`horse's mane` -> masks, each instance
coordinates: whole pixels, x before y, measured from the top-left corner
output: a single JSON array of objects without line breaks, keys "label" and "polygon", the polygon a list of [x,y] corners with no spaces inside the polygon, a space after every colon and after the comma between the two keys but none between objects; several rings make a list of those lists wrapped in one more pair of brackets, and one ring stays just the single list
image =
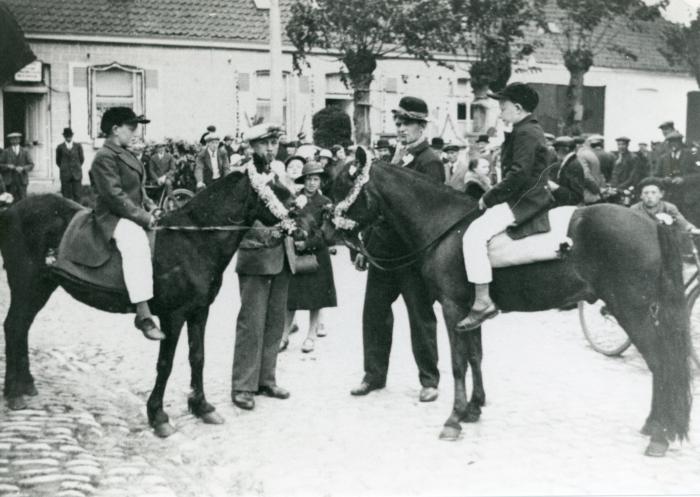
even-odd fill
[{"label": "horse's mane", "polygon": [[380,174],[386,175],[390,178],[389,182],[394,183],[409,194],[410,203],[416,206],[421,214],[429,218],[430,222],[422,226],[423,235],[428,238],[439,237],[469,215],[478,216],[478,201],[470,196],[441,183],[437,183],[421,173],[408,169],[394,166],[384,163],[376,163],[371,167]]}]

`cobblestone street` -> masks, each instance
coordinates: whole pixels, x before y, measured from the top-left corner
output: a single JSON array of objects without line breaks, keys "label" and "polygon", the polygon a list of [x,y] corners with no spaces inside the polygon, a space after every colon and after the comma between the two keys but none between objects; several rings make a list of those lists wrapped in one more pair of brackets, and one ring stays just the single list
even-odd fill
[{"label": "cobblestone street", "polygon": [[[394,345],[387,389],[354,399],[348,391],[362,379],[361,314],[365,275],[352,269],[345,249],[333,258],[340,307],[324,314],[328,336],[318,340],[313,354],[300,352],[308,315],[300,314],[301,332],[291,336],[290,348],[279,356],[278,383],[293,393],[288,401],[256,397],[256,410],[244,413],[231,404],[229,391],[235,320],[239,305],[237,281],[231,265],[210,315],[206,343],[205,385],[207,396],[227,422],[221,426],[205,426],[186,411],[189,376],[186,339],[181,340],[164,405],[178,431],[166,441],[155,438],[147,424],[144,405],[154,382],[158,344],[144,340],[132,326],[132,317],[102,313],[78,303],[59,289],[37,318],[30,334],[30,357],[39,395],[29,398],[30,410],[11,412],[2,402],[0,424],[0,495],[76,497],[87,496],[259,496],[466,495],[700,494],[700,424],[693,423],[689,442],[673,444],[665,459],[643,457],[648,438],[638,434],[650,406],[651,376],[635,350],[629,350],[620,360],[603,357],[586,346],[575,311],[502,315],[485,326],[483,364],[487,401],[480,423],[464,426],[462,439],[454,443],[438,441],[438,434],[451,409],[452,381],[445,327],[439,327],[441,384],[439,401],[429,404],[418,403],[419,385],[410,347],[406,313],[402,302],[396,303]],[[0,315],[4,318],[10,301],[4,271],[0,276]]]}]

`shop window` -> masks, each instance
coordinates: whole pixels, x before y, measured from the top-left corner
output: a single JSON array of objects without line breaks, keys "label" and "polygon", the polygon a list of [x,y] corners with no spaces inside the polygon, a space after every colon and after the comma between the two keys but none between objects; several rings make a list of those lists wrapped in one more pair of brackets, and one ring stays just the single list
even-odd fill
[{"label": "shop window", "polygon": [[133,109],[137,115],[144,113],[144,70],[114,63],[104,66],[93,66],[89,68],[89,80],[90,86],[89,90],[90,108],[90,133],[93,138],[97,138],[100,133],[100,121],[106,109],[113,107],[127,107]]}]

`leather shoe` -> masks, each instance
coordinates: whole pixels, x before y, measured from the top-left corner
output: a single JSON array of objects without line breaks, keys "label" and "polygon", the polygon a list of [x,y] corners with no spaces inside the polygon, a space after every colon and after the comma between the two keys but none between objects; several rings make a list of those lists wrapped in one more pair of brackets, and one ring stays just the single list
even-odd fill
[{"label": "leather shoe", "polygon": [[254,409],[255,405],[255,401],[252,392],[242,391],[234,391],[232,394],[232,400],[233,404],[242,409],[246,410],[250,410]]},{"label": "leather shoe", "polygon": [[423,387],[420,392],[419,397],[420,402],[431,402],[435,401],[438,397],[438,389],[434,387]]},{"label": "leather shoe", "polygon": [[260,386],[257,393],[268,397],[279,399],[288,399],[290,396],[290,392],[283,388],[276,385],[268,385],[264,386]]},{"label": "leather shoe", "polygon": [[166,338],[165,334],[157,327],[155,323],[151,317],[140,318],[139,316],[136,316],[134,321],[135,327],[143,333],[144,337],[150,340],[162,340]]},{"label": "leather shoe", "polygon": [[375,390],[381,389],[382,387],[373,385],[365,381],[364,381],[356,388],[351,390],[351,395],[356,396],[364,396]]},{"label": "leather shoe", "polygon": [[476,310],[472,309],[468,315],[457,324],[456,329],[459,332],[473,330],[480,327],[484,321],[494,317],[500,312],[494,303],[492,303],[487,307],[480,310]]}]

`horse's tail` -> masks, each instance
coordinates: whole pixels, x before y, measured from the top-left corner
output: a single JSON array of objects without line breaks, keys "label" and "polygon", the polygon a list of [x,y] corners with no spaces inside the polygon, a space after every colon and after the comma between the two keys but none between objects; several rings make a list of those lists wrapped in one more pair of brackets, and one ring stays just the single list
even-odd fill
[{"label": "horse's tail", "polygon": [[688,314],[683,281],[681,255],[678,236],[673,228],[660,223],[658,227],[658,235],[661,253],[661,269],[658,280],[659,302],[658,318],[659,322],[657,329],[659,339],[656,344],[659,355],[654,376],[659,382],[659,392],[662,397],[659,403],[665,411],[665,424],[670,440],[677,436],[681,439],[687,438],[692,400],[690,360],[690,351],[691,343]]}]

